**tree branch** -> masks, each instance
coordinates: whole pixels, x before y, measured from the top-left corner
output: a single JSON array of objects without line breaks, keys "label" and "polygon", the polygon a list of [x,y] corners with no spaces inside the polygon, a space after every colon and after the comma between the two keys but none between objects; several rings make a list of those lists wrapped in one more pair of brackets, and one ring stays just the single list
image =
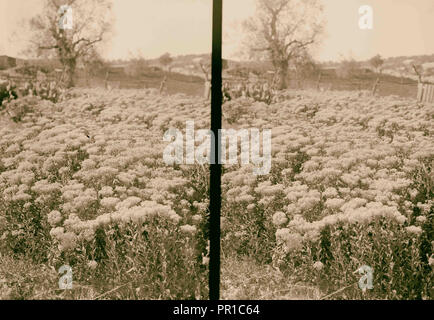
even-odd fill
[{"label": "tree branch", "polygon": [[412,64],[412,66],[414,70],[418,77],[420,83],[424,82],[422,80],[422,76],[420,72],[417,68],[415,64]]},{"label": "tree branch", "polygon": [[310,40],[305,42],[301,42],[296,40],[290,41],[293,43],[299,43],[299,45],[294,47],[287,55],[288,59],[290,59],[295,52],[300,49],[302,49],[313,43],[314,43],[314,39],[312,39]]},{"label": "tree branch", "polygon": [[205,68],[201,62],[199,62],[199,64],[205,76],[205,80],[208,81],[209,81],[208,72]]},{"label": "tree branch", "polygon": [[60,47],[57,45],[53,45],[55,46],[39,46],[38,49],[45,50],[57,49]]},{"label": "tree branch", "polygon": [[99,37],[98,38],[94,40],[90,40],[88,39],[82,38],[74,42],[72,45],[74,48],[81,42],[88,42],[84,45],[86,46],[90,46],[98,42],[102,41],[102,37],[101,36]]}]

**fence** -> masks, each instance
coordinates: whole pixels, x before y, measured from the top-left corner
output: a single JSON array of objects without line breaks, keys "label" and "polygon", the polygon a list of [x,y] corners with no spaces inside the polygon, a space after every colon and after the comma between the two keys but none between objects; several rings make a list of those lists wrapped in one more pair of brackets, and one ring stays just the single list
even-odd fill
[{"label": "fence", "polygon": [[[306,89],[326,91],[337,91],[341,90],[350,91],[373,91],[373,86],[376,81],[376,78],[358,78],[345,79],[334,77],[329,77],[325,76],[318,79],[313,77],[300,79],[291,78],[287,79],[287,85],[289,89],[293,89],[302,90]],[[406,98],[416,99],[417,87],[417,82],[405,79],[393,79],[386,77],[382,77],[377,85],[376,95],[383,96],[388,96],[393,95]],[[223,79],[227,83],[231,85],[243,82],[247,82],[248,78],[232,77],[228,77]],[[260,82],[266,82],[268,79],[263,78],[256,80]]]},{"label": "fence", "polygon": [[[306,79],[291,79],[287,82],[290,89],[309,89],[325,91],[338,91],[342,90],[347,91],[360,91],[360,90],[372,92],[373,86],[375,82],[375,79],[364,79],[360,80],[350,79],[328,78],[322,78],[320,82],[316,79]],[[379,96],[388,96],[392,95],[407,98],[416,99],[417,83],[395,81],[388,79],[380,79],[376,93]]]},{"label": "fence", "polygon": [[434,101],[434,84],[426,83],[419,83],[418,85],[417,100],[418,102],[433,103]]}]

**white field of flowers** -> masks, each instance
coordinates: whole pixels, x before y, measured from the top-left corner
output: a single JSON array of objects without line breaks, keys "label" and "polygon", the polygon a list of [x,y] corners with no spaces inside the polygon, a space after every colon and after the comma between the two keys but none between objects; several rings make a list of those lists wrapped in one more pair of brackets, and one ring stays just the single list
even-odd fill
[{"label": "white field of flowers", "polygon": [[[432,298],[434,278],[433,268],[434,226],[433,214],[434,150],[434,105],[418,105],[413,101],[393,97],[377,98],[362,92],[332,92],[324,93],[300,91],[291,93],[286,101],[270,105],[257,103],[242,112],[236,126],[272,129],[272,170],[268,176],[258,177],[250,175],[251,169],[245,167],[227,170],[223,177],[224,216],[228,217],[224,239],[227,246],[235,249],[242,245],[253,255],[267,255],[275,266],[288,271],[288,275],[302,282],[311,282],[321,286],[322,281],[333,285],[323,285],[328,293],[346,286],[358,278],[351,274],[362,265],[370,265],[377,271],[375,293],[371,297],[396,299],[409,298]],[[345,297],[363,298],[358,294]]]},{"label": "white field of flowers", "polygon": [[[157,95],[130,90],[107,93],[102,91],[80,92],[78,97],[59,104],[40,116],[29,116],[23,119],[22,126],[11,128],[5,127],[0,130],[0,143],[2,170],[0,177],[1,200],[3,204],[25,201],[24,208],[33,202],[46,205],[45,213],[52,228],[50,233],[62,250],[73,247],[78,239],[92,237],[92,232],[99,226],[115,222],[140,221],[154,215],[182,224],[183,216],[173,210],[173,189],[184,185],[189,177],[180,176],[180,172],[164,164],[162,154],[166,143],[162,140],[163,129],[181,124],[190,119],[198,119],[197,123],[206,125],[210,114],[204,104],[187,98],[174,96],[162,98]],[[73,162],[79,152],[86,152],[86,159],[78,163]],[[49,210],[53,202],[60,202],[55,210]],[[144,186],[139,189],[133,185]]]},{"label": "white field of flowers", "polygon": [[[258,102],[231,102],[223,107],[226,118],[231,117],[230,124],[225,121],[225,128],[272,129],[272,169],[269,175],[255,176],[249,166],[225,165],[223,178],[222,235],[224,250],[239,250],[252,237],[252,215],[262,215],[261,225],[270,236],[267,240],[272,243],[272,260],[281,264],[284,258],[303,248],[304,244],[318,241],[324,227],[336,225],[368,225],[371,221],[381,218],[395,224],[411,237],[418,237],[433,205],[432,192],[434,149],[433,131],[434,105],[421,105],[395,97],[377,98],[354,92],[304,92],[291,92],[287,100],[269,106]],[[209,128],[209,103],[183,95],[161,96],[151,90],[121,90],[79,89],[71,99],[50,106],[39,113],[25,115],[19,125],[0,127],[0,236],[5,242],[24,233],[22,225],[11,226],[2,211],[23,210],[37,205],[49,225],[53,251],[57,254],[73,250],[83,242],[91,242],[98,228],[115,224],[142,223],[155,217],[176,226],[178,231],[193,237],[206,215],[207,198],[197,199],[197,193],[189,184],[195,177],[187,175],[188,165],[170,167],[163,162],[163,151],[167,143],[162,140],[165,130],[172,127],[184,130],[186,121],[193,120],[197,129]],[[420,198],[413,174],[425,169],[424,186],[428,196]],[[415,205],[419,208],[417,220],[412,218]],[[317,268],[320,261],[312,261],[312,267]],[[262,247],[260,235],[256,248]],[[209,173],[204,169],[202,179]]]},{"label": "white field of flowers", "polygon": [[[346,223],[368,222],[377,216],[382,216],[402,224],[406,223],[414,207],[410,201],[416,197],[418,191],[411,188],[413,181],[409,175],[425,161],[432,165],[434,160],[434,143],[433,139],[434,119],[434,105],[421,106],[395,97],[378,99],[357,93],[334,93],[322,94],[301,92],[288,101],[268,106],[256,102],[243,116],[236,127],[243,128],[255,127],[272,129],[272,160],[274,172],[262,179],[248,174],[250,168],[231,170],[223,176],[224,195],[227,202],[235,206],[240,203],[249,203],[247,210],[259,204],[273,207],[277,195],[284,193],[283,210],[274,212],[270,217],[277,230],[277,239],[283,240],[285,236],[294,232],[307,237],[314,236],[322,227],[342,221]],[[291,165],[300,151],[306,157],[296,173]],[[428,213],[432,200],[419,205],[424,213]],[[313,217],[308,216],[320,203],[322,210]]]}]

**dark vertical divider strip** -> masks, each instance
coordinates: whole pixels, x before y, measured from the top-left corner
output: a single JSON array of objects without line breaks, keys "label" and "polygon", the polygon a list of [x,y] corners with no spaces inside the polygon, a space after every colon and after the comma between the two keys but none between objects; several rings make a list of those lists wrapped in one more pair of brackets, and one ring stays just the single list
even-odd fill
[{"label": "dark vertical divider strip", "polygon": [[209,296],[210,300],[218,300],[220,295],[220,221],[221,199],[221,173],[220,154],[219,150],[220,144],[219,130],[222,125],[222,92],[221,88],[222,84],[222,0],[213,0],[213,21],[212,44],[212,69],[211,92],[211,129],[214,134],[215,140],[214,145],[211,138],[211,150],[214,154],[215,163],[211,163],[210,168],[210,202],[209,206],[210,214],[210,250],[209,273]]}]

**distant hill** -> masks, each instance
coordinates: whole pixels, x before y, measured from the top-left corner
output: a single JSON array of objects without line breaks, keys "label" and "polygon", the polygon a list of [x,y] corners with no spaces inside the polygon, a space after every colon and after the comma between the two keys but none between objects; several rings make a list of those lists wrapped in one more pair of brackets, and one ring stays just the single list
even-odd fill
[{"label": "distant hill", "polygon": [[[427,81],[434,82],[434,54],[430,55],[408,56],[391,57],[383,59],[385,60],[383,67],[383,73],[389,75],[394,76],[398,78],[409,78],[417,81],[418,78],[412,68],[412,64],[418,65],[422,66],[423,70],[423,80]],[[328,62],[321,65],[328,67],[333,67],[338,68],[342,64],[338,62]],[[364,61],[359,61],[360,67],[372,69],[372,67],[369,62],[369,59]]]},{"label": "distant hill", "polygon": [[434,82],[434,54],[430,55],[412,56],[395,57],[386,59],[384,66],[384,72],[391,75],[408,77],[416,80],[417,76],[411,69],[411,64],[421,65],[423,69],[423,79],[426,81]]},{"label": "distant hill", "polygon": [[[417,76],[412,68],[412,64],[419,65],[423,67],[423,79],[426,81],[434,82],[434,54],[430,55],[405,56],[386,58],[383,67],[383,74],[395,77],[402,80],[408,79],[417,80]],[[223,77],[246,77],[253,73],[261,76],[273,74],[273,67],[271,63],[266,61],[247,61],[225,60],[227,66],[223,73]],[[173,61],[170,66],[170,72],[183,75],[203,78],[204,75],[199,63],[210,63],[211,59],[211,54],[193,54],[173,56]],[[15,60],[17,67],[25,65],[34,66],[45,69],[61,69],[62,67],[59,61],[55,59],[36,59],[24,60],[6,56],[0,57],[0,66],[7,70],[12,68]],[[341,67],[343,62],[326,62],[317,64],[322,71],[324,76],[333,74]],[[123,60],[116,60],[114,61],[105,61],[105,66],[110,69],[123,69],[127,71],[133,65],[133,61]],[[158,58],[145,60],[145,64],[150,67],[146,69],[153,73],[151,68],[165,69]],[[370,64],[368,59],[364,61],[358,61],[359,70],[374,70]]]},{"label": "distant hill", "polygon": [[[411,65],[413,64],[422,66],[424,73],[424,80],[434,82],[434,54],[430,55],[410,56],[405,56],[386,58],[383,67],[383,73],[392,76],[399,78],[407,78],[417,80],[417,76],[412,69]],[[175,56],[172,65],[172,70],[182,73],[191,74],[195,74],[201,76],[202,72],[198,63],[199,60],[211,59],[209,54],[190,54],[192,55]],[[256,70],[263,73],[272,72],[273,68],[271,62],[257,61],[245,61],[227,60],[228,64],[228,69],[224,71],[224,74],[234,69],[243,69]],[[326,63],[318,63],[319,68],[327,70],[326,72],[332,69],[339,69],[341,62],[330,62]],[[361,69],[369,69],[374,71],[368,60],[358,62]],[[159,64],[158,59],[149,60],[150,63],[157,65]]]}]

